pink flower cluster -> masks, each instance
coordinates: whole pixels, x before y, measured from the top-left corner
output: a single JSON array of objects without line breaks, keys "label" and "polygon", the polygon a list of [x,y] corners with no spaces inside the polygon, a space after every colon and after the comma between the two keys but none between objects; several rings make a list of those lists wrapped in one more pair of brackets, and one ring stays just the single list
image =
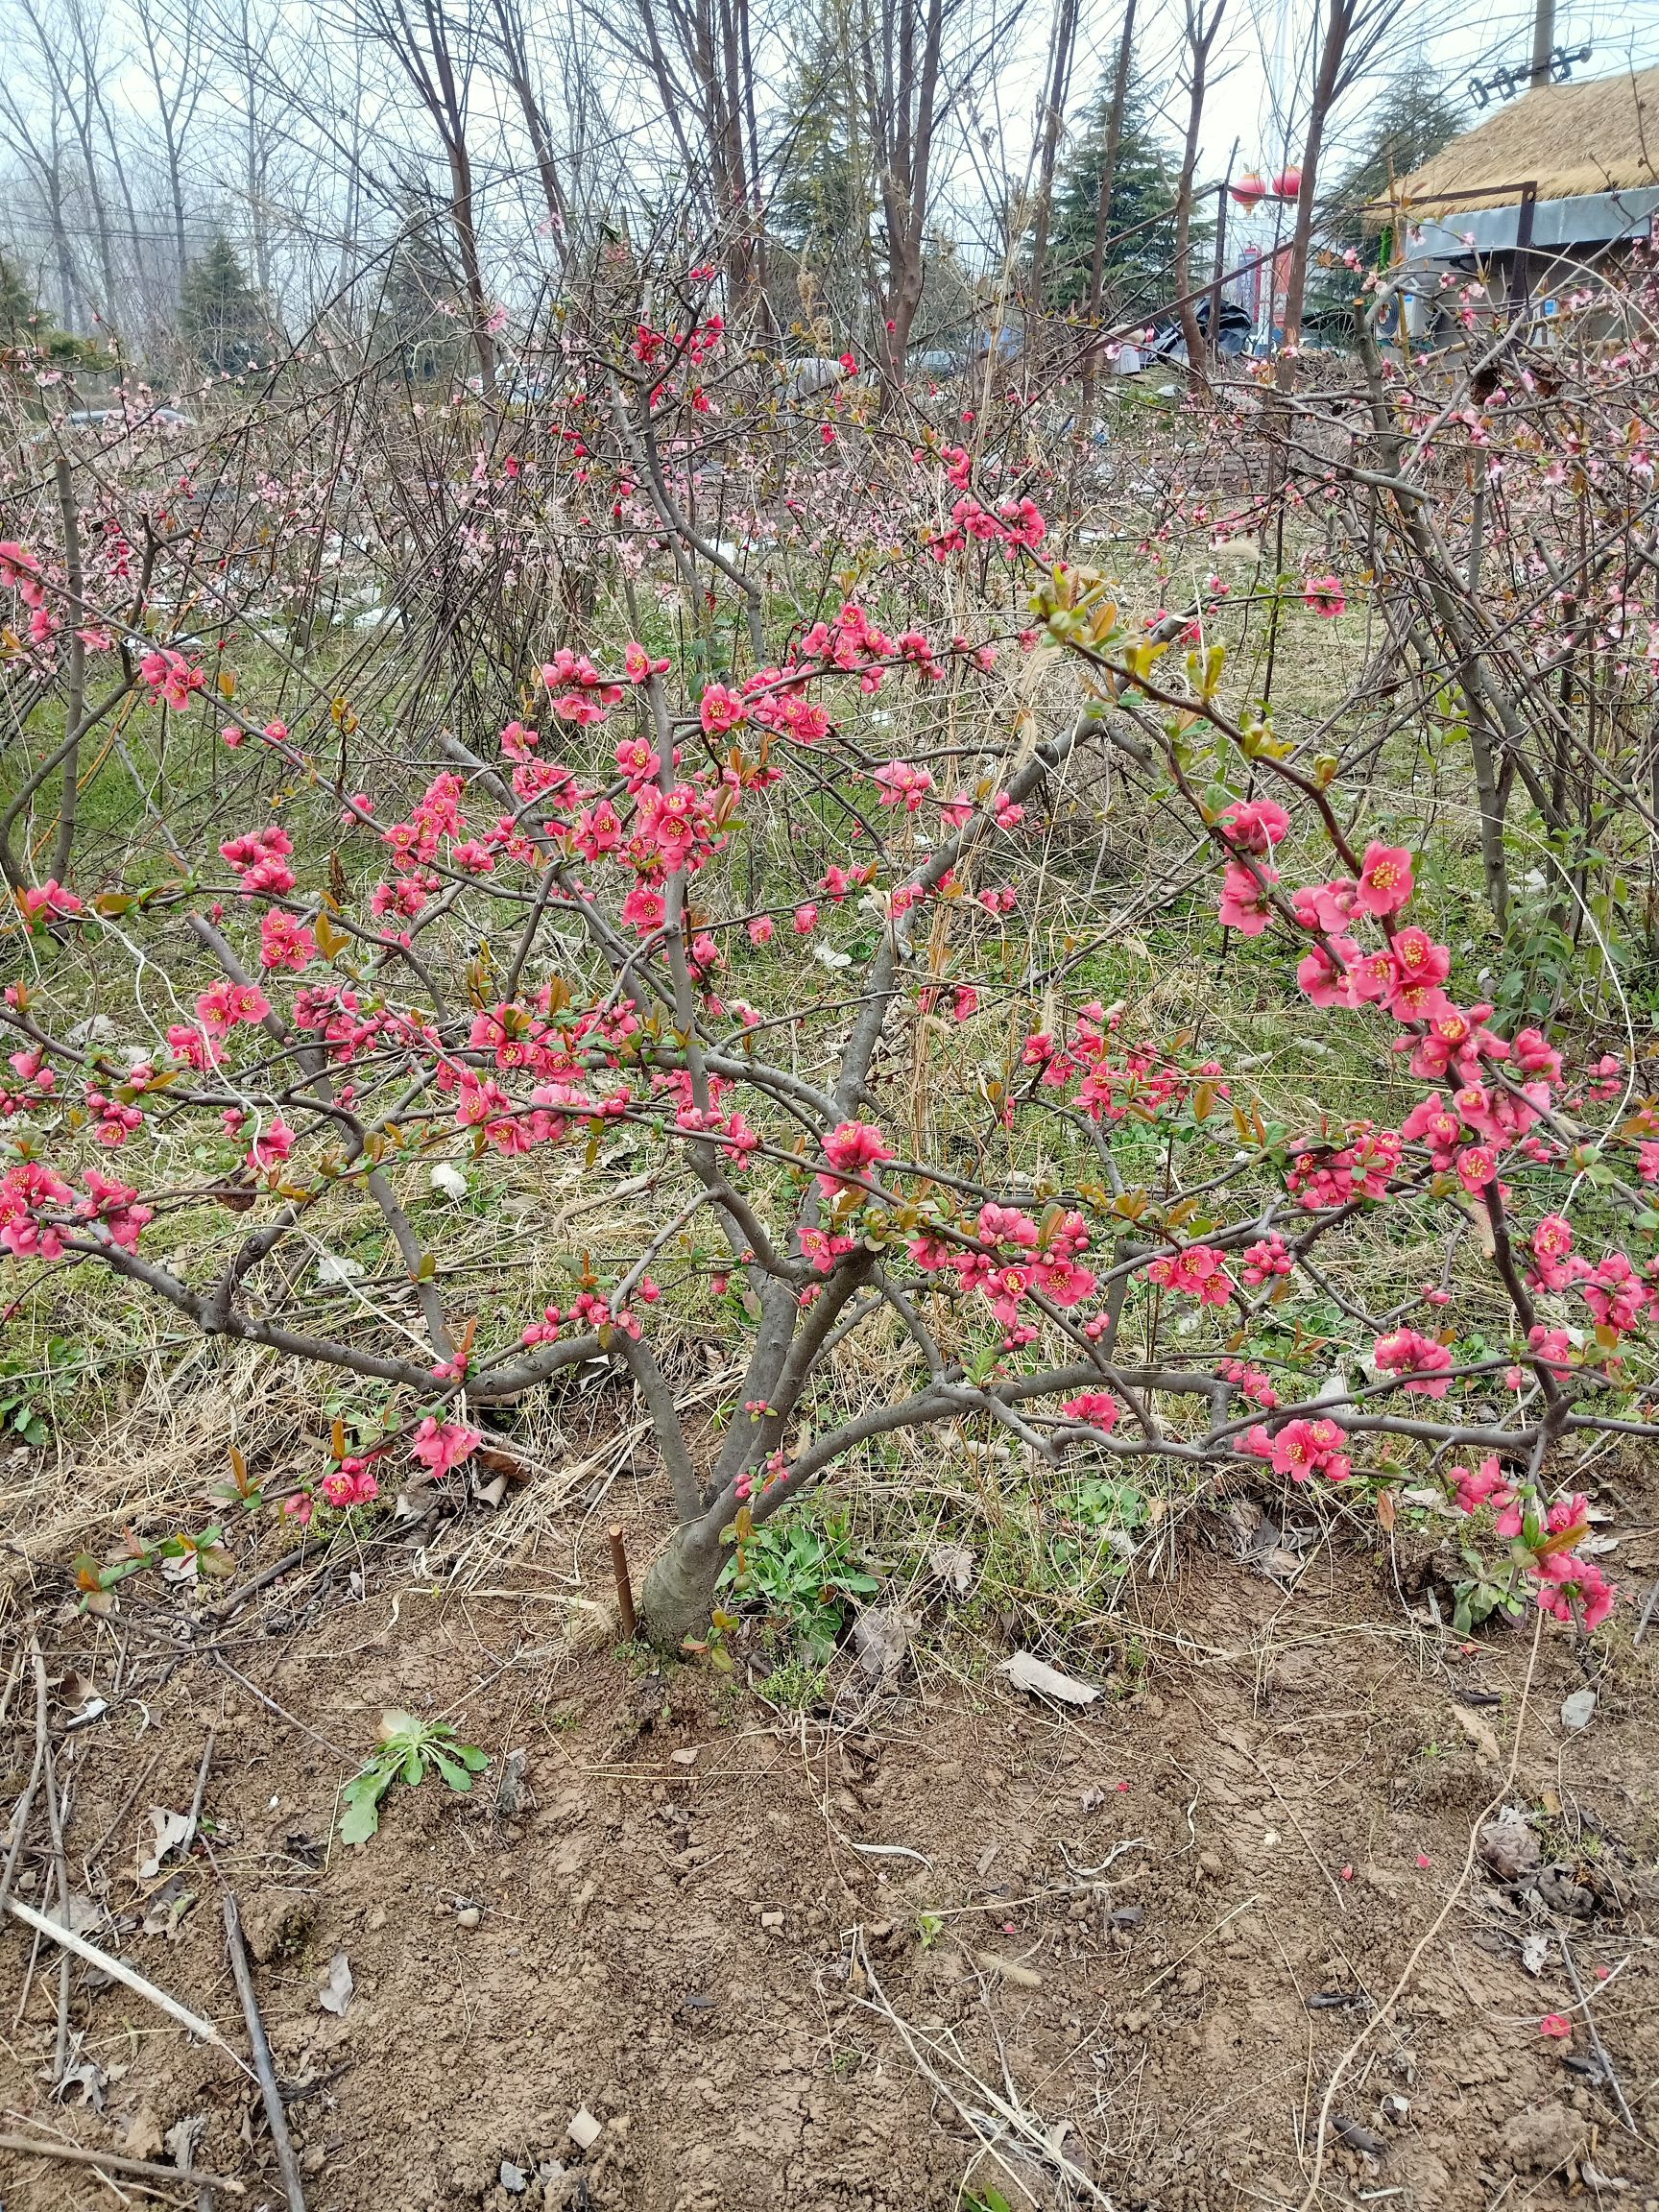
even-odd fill
[{"label": "pink flower cluster", "polygon": [[1585,1632],[1592,1632],[1612,1614],[1617,1591],[1595,1563],[1577,1556],[1575,1546],[1589,1533],[1588,1502],[1583,1494],[1573,1494],[1541,1510],[1531,1494],[1505,1479],[1497,1455],[1490,1455],[1473,1472],[1459,1465],[1449,1470],[1460,1509],[1471,1514],[1484,1507],[1494,1512],[1496,1535],[1515,1544],[1525,1571],[1534,1578],[1537,1603],[1565,1625],[1575,1625],[1575,1609]]},{"label": "pink flower cluster", "polygon": [[1437,1399],[1444,1398],[1450,1385],[1446,1376],[1455,1363],[1451,1348],[1407,1326],[1375,1338],[1372,1357],[1379,1373],[1403,1378],[1405,1392]]},{"label": "pink flower cluster", "polygon": [[1236,1287],[1226,1270],[1224,1256],[1213,1247],[1195,1243],[1175,1255],[1152,1262],[1145,1270],[1146,1278],[1159,1286],[1197,1300],[1201,1304],[1226,1306]]},{"label": "pink flower cluster", "polygon": [[379,1494],[378,1480],[366,1457],[349,1455],[338,1467],[324,1478],[321,1487],[325,1501],[333,1509],[342,1510],[373,1502]]},{"label": "pink flower cluster", "polygon": [[159,647],[144,654],[139,661],[139,675],[149,690],[151,704],[161,702],[178,711],[186,709],[195,695],[206,687],[205,672],[198,665],[192,664],[182,653]]},{"label": "pink flower cluster", "polygon": [[1271,1435],[1264,1426],[1252,1427],[1245,1439],[1245,1449],[1256,1455],[1269,1459],[1276,1472],[1302,1482],[1318,1473],[1334,1482],[1347,1481],[1353,1469],[1346,1452],[1347,1431],[1331,1417],[1296,1418],[1284,1423]]},{"label": "pink flower cluster", "polygon": [[445,1422],[431,1415],[422,1419],[410,1442],[410,1455],[424,1464],[433,1479],[443,1479],[474,1453],[482,1440],[480,1433],[458,1423]]},{"label": "pink flower cluster", "polygon": [[846,1178],[865,1176],[870,1168],[896,1156],[878,1128],[867,1122],[848,1121],[840,1124],[824,1138],[822,1149],[831,1172],[818,1171],[817,1184],[825,1195],[832,1198],[854,1188]]},{"label": "pink flower cluster", "polygon": [[288,862],[294,847],[287,831],[276,824],[266,829],[242,833],[220,844],[219,853],[241,881],[243,897],[280,897],[294,888],[296,874]]},{"label": "pink flower cluster", "polygon": [[90,1230],[95,1241],[105,1241],[126,1251],[135,1251],[143,1228],[154,1218],[153,1209],[138,1202],[136,1190],[89,1166],[82,1177],[85,1192],[82,1197],[59,1175],[39,1162],[25,1160],[0,1173],[0,1246],[16,1258],[52,1262],[62,1256],[65,1233]]}]

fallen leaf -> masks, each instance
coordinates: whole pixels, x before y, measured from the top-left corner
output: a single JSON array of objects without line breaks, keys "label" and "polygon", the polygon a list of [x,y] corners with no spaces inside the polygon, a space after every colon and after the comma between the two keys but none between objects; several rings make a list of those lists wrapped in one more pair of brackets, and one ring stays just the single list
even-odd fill
[{"label": "fallen leaf", "polygon": [[1502,1756],[1499,1741],[1491,1725],[1478,1714],[1461,1705],[1454,1705],[1453,1710],[1455,1717],[1475,1746],[1479,1762],[1494,1765],[1500,1764]]},{"label": "fallen leaf", "polygon": [[888,1607],[868,1607],[858,1615],[853,1625],[852,1639],[860,1666],[867,1674],[878,1680],[894,1672],[902,1663],[909,1643],[909,1626],[902,1615]]},{"label": "fallen leaf", "polygon": [[148,1936],[162,1936],[169,1941],[178,1941],[180,1936],[182,1920],[197,1902],[196,1892],[188,1887],[188,1877],[181,1871],[174,1874],[149,1900],[142,1925],[142,1933]]},{"label": "fallen leaf", "polygon": [[163,2147],[163,2134],[158,2121],[151,2106],[144,2104],[126,2120],[118,2136],[119,2147],[123,2155],[146,2161],[156,2161]]},{"label": "fallen leaf", "polygon": [[1052,1697],[1070,1704],[1085,1706],[1094,1703],[1102,1694],[1097,1686],[1081,1681],[1028,1653],[1020,1652],[998,1663],[998,1671],[1004,1672],[1015,1685],[1033,1695]]},{"label": "fallen leaf", "polygon": [[929,1574],[945,1590],[947,1594],[961,1599],[970,1595],[975,1576],[976,1561],[973,1549],[965,1543],[942,1542],[931,1547],[927,1558]]},{"label": "fallen leaf", "polygon": [[343,2019],[346,2015],[353,1993],[353,1979],[347,1955],[341,1950],[333,1955],[326,1978],[319,1992],[319,2008]]},{"label": "fallen leaf", "polygon": [[158,1875],[165,1861],[189,1834],[190,1826],[188,1815],[153,1805],[147,1813],[153,1831],[151,1856],[138,1864],[138,1880],[147,1881]]},{"label": "fallen leaf", "polygon": [[195,2164],[197,2149],[207,2128],[208,2116],[205,2111],[182,2117],[167,2129],[163,2138],[163,2146],[172,2163],[180,2170],[187,2170]]},{"label": "fallen leaf", "polygon": [[1534,1976],[1540,1975],[1548,1961],[1550,1953],[1550,1936],[1543,1932],[1532,1932],[1523,1938],[1520,1947],[1520,1960],[1526,1971]]},{"label": "fallen leaf", "polygon": [[1477,1842],[1481,1857],[1501,1881],[1516,1882],[1536,1873],[1541,1863],[1541,1848],[1522,1808],[1508,1805],[1481,1827]]},{"label": "fallen leaf", "polygon": [[84,2055],[82,2048],[85,2031],[77,2031],[71,2037],[63,2070],[53,2084],[53,2095],[58,2101],[68,2102],[72,2092],[78,2092],[76,2103],[99,2112],[103,2112],[108,2077],[106,2069],[94,2058]]}]

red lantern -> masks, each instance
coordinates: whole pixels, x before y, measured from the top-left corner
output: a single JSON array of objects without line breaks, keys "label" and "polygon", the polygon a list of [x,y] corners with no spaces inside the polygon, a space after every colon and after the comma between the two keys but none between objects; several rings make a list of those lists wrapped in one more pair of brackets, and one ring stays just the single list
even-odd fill
[{"label": "red lantern", "polygon": [[1229,187],[1232,199],[1239,205],[1247,208],[1255,206],[1266,196],[1268,189],[1265,180],[1258,173],[1251,170]]},{"label": "red lantern", "polygon": [[1302,183],[1302,173],[1299,167],[1288,167],[1274,179],[1273,187],[1275,194],[1284,200],[1293,200],[1299,197]]}]

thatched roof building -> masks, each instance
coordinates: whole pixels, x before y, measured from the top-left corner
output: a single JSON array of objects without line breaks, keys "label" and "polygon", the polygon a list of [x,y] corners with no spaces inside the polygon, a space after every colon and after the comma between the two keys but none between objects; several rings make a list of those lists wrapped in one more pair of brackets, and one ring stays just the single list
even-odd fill
[{"label": "thatched roof building", "polygon": [[1545,316],[1555,313],[1555,298],[1581,280],[1586,264],[1623,253],[1630,241],[1659,236],[1659,67],[1640,72],[1530,89],[1457,138],[1396,185],[1388,203],[1376,202],[1366,213],[1372,225],[1394,228],[1407,274],[1419,277],[1427,301],[1443,273],[1482,271],[1495,298],[1541,297]]},{"label": "thatched roof building", "polygon": [[[1542,86],[1529,90],[1456,138],[1400,183],[1397,194],[1416,220],[1436,212],[1436,195],[1495,192],[1513,198],[1513,187],[1531,182],[1540,203],[1623,194],[1659,187],[1659,66],[1633,74]],[[1480,201],[1459,200],[1445,208],[1480,205]]]}]

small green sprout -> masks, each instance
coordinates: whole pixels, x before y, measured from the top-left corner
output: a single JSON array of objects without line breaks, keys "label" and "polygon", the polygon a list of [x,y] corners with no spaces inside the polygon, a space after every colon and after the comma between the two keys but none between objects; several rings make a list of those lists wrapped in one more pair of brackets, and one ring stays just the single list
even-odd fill
[{"label": "small green sprout", "polygon": [[473,1776],[489,1765],[488,1755],[475,1746],[459,1742],[453,1729],[442,1722],[426,1723],[408,1712],[392,1708],[382,1714],[377,1733],[380,1747],[358,1774],[345,1786],[339,1834],[345,1843],[364,1843],[378,1831],[381,1801],[397,1778],[416,1788],[435,1769],[454,1793],[469,1793]]}]

